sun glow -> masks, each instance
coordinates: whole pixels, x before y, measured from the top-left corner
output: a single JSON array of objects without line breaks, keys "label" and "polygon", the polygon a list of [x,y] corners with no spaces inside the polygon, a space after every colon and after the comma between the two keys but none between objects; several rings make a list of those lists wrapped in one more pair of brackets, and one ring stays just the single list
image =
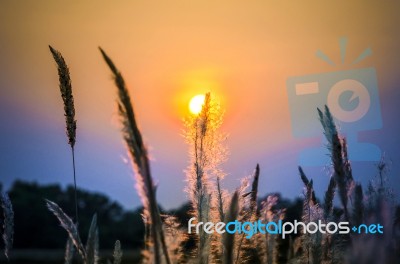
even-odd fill
[{"label": "sun glow", "polygon": [[203,104],[204,104],[205,99],[205,95],[200,95],[202,94],[194,96],[194,97],[190,100],[189,107],[190,112],[194,114],[199,114],[201,112]]}]

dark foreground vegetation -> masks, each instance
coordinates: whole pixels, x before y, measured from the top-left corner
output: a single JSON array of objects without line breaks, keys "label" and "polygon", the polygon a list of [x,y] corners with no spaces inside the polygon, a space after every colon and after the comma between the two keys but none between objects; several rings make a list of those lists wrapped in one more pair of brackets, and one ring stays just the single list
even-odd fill
[{"label": "dark foreground vegetation", "polygon": [[[60,205],[69,214],[73,214],[74,204],[74,189],[72,185],[64,188],[57,184],[41,185],[35,182],[28,182],[16,180],[8,192],[14,208],[14,240],[10,263],[61,263],[64,258],[65,245],[68,235],[53,215],[49,213],[44,200],[48,198]],[[144,209],[140,207],[134,210],[125,210],[120,204],[101,193],[78,189],[80,220],[80,228],[82,233],[88,233],[93,214],[97,213],[98,217],[99,237],[100,247],[103,258],[110,258],[114,245],[113,241],[119,240],[123,246],[125,261],[140,259],[140,252],[144,246],[144,238],[145,230],[141,214]],[[293,221],[301,217],[303,201],[299,199],[293,201],[283,198],[278,194],[274,194],[279,197],[276,208],[286,208],[287,221]],[[175,209],[167,211],[161,208],[162,213],[175,216],[182,226],[186,228],[190,213],[190,204],[188,202]],[[186,246],[190,249],[193,245],[193,241],[188,241]],[[4,225],[0,221],[0,234]],[[3,241],[0,239],[0,248],[3,248]],[[6,259],[1,255],[0,263]],[[4,214],[0,206],[0,215]],[[0,184],[0,192],[4,191]]]},{"label": "dark foreground vegetation", "polygon": [[[16,180],[8,192],[12,202],[15,216],[14,221],[14,250],[18,250],[22,249],[26,250],[39,249],[45,250],[49,249],[64,250],[68,235],[53,215],[48,212],[44,199],[50,199],[65,208],[66,213],[71,214],[74,207],[74,190],[72,185],[64,188],[57,184],[41,185],[35,182],[28,182]],[[88,233],[93,214],[97,212],[98,218],[100,249],[111,250],[114,246],[113,240],[120,240],[124,249],[133,250],[137,250],[143,248],[144,233],[145,233],[143,221],[141,216],[143,209],[142,207],[132,210],[126,210],[117,202],[112,200],[104,194],[91,192],[79,188],[78,193],[79,198],[80,228],[83,233]],[[277,207],[283,208],[287,208],[287,215],[290,219],[289,220],[299,219],[301,215],[302,203],[300,199],[293,201],[286,199],[280,198]],[[189,217],[190,206],[188,202],[175,209],[171,210],[165,210],[161,208],[162,213],[169,214],[175,216],[182,225],[186,227]],[[0,206],[0,215],[2,215],[2,210]],[[1,249],[3,241],[0,240]],[[4,227],[1,223],[0,230]]]}]

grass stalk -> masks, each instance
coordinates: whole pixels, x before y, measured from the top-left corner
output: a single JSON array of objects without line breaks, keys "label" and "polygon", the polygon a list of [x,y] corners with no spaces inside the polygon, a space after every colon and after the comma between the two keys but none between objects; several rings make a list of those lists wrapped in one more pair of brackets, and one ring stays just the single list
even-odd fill
[{"label": "grass stalk", "polygon": [[151,174],[149,160],[147,150],[143,141],[142,135],[138,127],[132,103],[124,80],[121,74],[107,54],[100,48],[99,48],[103,58],[112,72],[115,84],[118,90],[118,105],[119,113],[123,127],[123,136],[132,160],[135,165],[137,183],[136,187],[141,198],[144,208],[144,214],[149,217],[151,228],[150,232],[152,237],[154,250],[154,263],[161,263],[161,251],[162,253],[166,264],[171,264],[165,240],[160,214],[156,198],[156,193],[155,188]]},{"label": "grass stalk", "polygon": [[68,143],[71,147],[72,154],[73,176],[74,180],[75,218],[76,223],[79,223],[78,210],[77,187],[76,179],[75,158],[75,152],[74,148],[76,140],[76,125],[75,114],[74,99],[72,93],[72,88],[70,74],[69,69],[63,57],[60,52],[53,48],[54,47],[48,46],[56,63],[58,67],[59,82],[59,86],[64,105],[64,109],[66,121],[66,130],[68,139]]},{"label": "grass stalk", "polygon": [[76,222],[78,225],[79,221],[78,211],[78,207],[77,186],[76,174],[75,159],[75,151],[74,147],[71,148],[72,156],[73,171],[74,185],[74,191],[75,209],[75,216]]},{"label": "grass stalk", "polygon": [[[223,238],[224,251],[223,258],[223,264],[229,264],[233,263],[234,258],[235,234],[230,234],[226,232],[225,231]],[[231,222],[236,220],[238,215],[239,208],[238,203],[238,197],[239,195],[237,191],[233,194],[230,204],[230,206],[225,218],[225,223]]]}]

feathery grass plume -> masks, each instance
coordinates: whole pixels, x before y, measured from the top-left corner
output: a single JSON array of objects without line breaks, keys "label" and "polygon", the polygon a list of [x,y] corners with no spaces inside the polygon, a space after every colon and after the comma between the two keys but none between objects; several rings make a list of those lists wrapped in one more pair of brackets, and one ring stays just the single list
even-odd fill
[{"label": "feathery grass plume", "polygon": [[[336,182],[334,178],[335,177],[331,177],[329,183],[329,184],[324,196],[324,200],[323,211],[324,219],[326,222],[330,222],[334,218],[332,214],[333,214],[333,206],[336,186]],[[333,245],[336,240],[334,240],[334,235],[332,235],[328,233],[326,233],[323,238],[322,248],[323,252],[323,260],[329,262],[330,260],[333,264],[334,263],[333,258],[332,260],[333,254]]]},{"label": "feathery grass plume", "polygon": [[257,164],[255,170],[253,178],[252,186],[251,190],[250,203],[250,210],[253,214],[254,213],[258,214],[257,199],[258,189],[259,177],[260,173],[260,169],[259,164]]},{"label": "feathery grass plume", "polygon": [[[274,195],[268,195],[267,199],[266,200],[262,202],[262,206],[261,211],[262,218],[266,223],[268,222],[272,222],[276,219],[276,215],[274,211],[274,207],[275,207],[278,201],[278,196]],[[273,258],[273,252],[275,244],[275,240],[273,236],[267,232],[266,231],[265,238],[265,250],[262,263],[272,264]]]},{"label": "feathery grass plume", "polygon": [[[197,115],[192,115],[185,120],[185,137],[189,147],[190,164],[186,172],[188,185],[186,189],[192,206],[192,214],[198,222],[206,222],[221,219],[223,212],[223,200],[224,194],[219,185],[220,181],[224,175],[218,167],[226,158],[226,150],[222,144],[223,136],[218,130],[222,123],[222,113],[217,100],[212,97],[210,93],[206,93],[201,112]],[[215,240],[215,234],[212,236],[200,230],[197,241],[197,255],[199,259],[199,263],[208,263],[210,258],[214,258],[217,253],[213,250],[217,248],[212,245],[211,239]],[[215,184],[214,179],[216,179],[217,187]],[[215,192],[216,197],[212,196]]]},{"label": "feathery grass plume", "polygon": [[161,258],[160,249],[161,247],[162,254],[167,264],[171,263],[169,258],[161,221],[158,205],[156,199],[156,192],[151,173],[147,149],[144,144],[141,133],[138,127],[130,97],[124,80],[121,74],[112,61],[103,50],[99,48],[102,55],[105,61],[112,72],[115,84],[118,90],[118,105],[119,113],[123,127],[122,131],[125,142],[132,160],[135,165],[136,173],[136,187],[144,207],[144,214],[148,216],[147,218],[151,227],[150,233],[151,233],[154,250],[154,258],[153,262],[157,263],[161,263]]},{"label": "feathery grass plume", "polygon": [[[235,263],[262,263],[262,254],[264,254],[264,250],[262,247],[264,243],[261,234],[257,233],[250,239],[245,239],[244,236],[246,234],[242,234],[238,242],[237,253]],[[244,221],[254,222],[258,220],[259,214],[259,209],[257,203],[258,185],[259,181],[260,169],[259,164],[257,164],[253,174],[253,179],[249,196],[249,205]],[[239,209],[239,211],[243,211],[243,209]]]},{"label": "feathery grass plume", "polygon": [[60,89],[62,98],[64,103],[64,107],[66,122],[66,129],[69,143],[73,149],[76,139],[76,123],[75,116],[74,99],[72,93],[72,88],[70,76],[69,69],[65,61],[60,52],[49,46],[49,47],[54,59],[58,66],[59,84]]},{"label": "feathery grass plume", "polygon": [[89,231],[88,237],[86,245],[86,263],[84,264],[97,264],[99,259],[99,239],[98,234],[97,219],[97,215],[95,214],[92,219],[91,225]]},{"label": "feathery grass plume", "polygon": [[77,224],[78,222],[78,212],[77,189],[76,179],[75,160],[75,153],[74,148],[76,140],[76,125],[75,114],[74,99],[72,93],[72,89],[71,80],[70,76],[69,69],[65,61],[60,52],[49,46],[49,48],[58,67],[59,82],[59,86],[64,105],[64,109],[66,121],[66,131],[71,148],[72,154],[73,174],[74,180],[75,202],[75,214]]},{"label": "feathery grass plume", "polygon": [[[289,238],[284,239],[279,235],[274,236],[268,235],[262,235],[261,233],[257,233],[254,237],[254,241],[246,241],[249,245],[250,251],[249,257],[246,263],[252,264],[259,263],[288,263],[289,257],[289,251],[290,245]],[[286,208],[274,208],[277,204],[279,199],[277,195],[267,196],[267,201],[265,201],[261,204],[263,205],[262,212],[264,212],[266,221],[272,221],[278,224],[280,220],[283,221],[286,217]],[[255,209],[249,222],[256,222],[261,214],[257,213],[257,207]],[[259,170],[256,169],[256,175],[259,174]],[[254,191],[254,188],[251,189]],[[258,182],[258,175],[257,180]],[[253,185],[254,187],[254,180]],[[256,196],[255,199],[256,202]]]},{"label": "feathery grass plume", "polygon": [[166,242],[168,245],[169,255],[172,263],[177,264],[184,263],[188,263],[185,254],[185,249],[184,247],[188,239],[188,235],[185,231],[185,229],[182,229],[181,225],[176,217],[170,215],[166,215],[164,220],[165,226],[164,224],[165,230]]},{"label": "feathery grass plume", "polygon": [[338,189],[339,197],[343,206],[346,220],[349,218],[348,211],[348,196],[351,191],[353,185],[353,181],[351,167],[347,154],[347,145],[345,140],[341,140],[338,133],[337,129],[332,116],[328,107],[326,105],[324,113],[319,109],[317,109],[318,111],[320,121],[323,127],[325,136],[328,142],[328,150],[329,148],[334,171],[334,176]]},{"label": "feathery grass plume", "polygon": [[[298,166],[298,168],[301,179],[303,182],[306,188],[309,188],[310,182],[306,176],[301,166]],[[317,202],[315,194],[314,189],[311,188],[311,200],[315,205]],[[311,186],[312,188],[312,183]]]},{"label": "feathery grass plume", "polygon": [[[216,177],[216,186],[210,186],[210,192],[209,221],[216,222],[223,222],[224,220],[227,208],[226,202],[229,198],[229,194],[227,190],[223,190],[221,187],[221,179],[223,175],[217,174]],[[210,256],[208,262],[218,264],[222,263],[222,254],[223,250],[222,239],[222,235],[216,232],[214,232],[210,237],[209,245],[210,249]]]},{"label": "feathery grass plume", "polygon": [[379,180],[379,184],[381,188],[384,188],[384,184],[386,183],[387,179],[387,177],[385,177],[389,169],[389,167],[386,161],[385,160],[385,156],[383,155],[380,160],[376,166],[378,170]]},{"label": "feathery grass plume", "polygon": [[220,177],[217,177],[217,194],[218,208],[219,218],[221,222],[223,221],[224,217],[224,203],[223,196],[220,184]]},{"label": "feathery grass plume", "polygon": [[239,187],[237,188],[238,196],[238,206],[239,210],[238,215],[238,220],[242,220],[248,218],[249,216],[249,211],[248,209],[250,205],[250,199],[251,191],[249,191],[251,176],[252,175],[249,175],[242,178],[241,178]]},{"label": "feathery grass plume", "polygon": [[[236,191],[237,195],[238,195],[237,202],[238,211],[237,216],[237,220],[241,222],[246,221],[250,219],[249,204],[249,199],[251,192],[247,191],[250,185],[250,176],[245,176],[247,177],[242,178],[239,186]],[[235,246],[234,250],[235,256],[234,255],[235,262],[240,261],[242,257],[241,252],[245,233],[239,236],[235,236],[235,243],[234,241]],[[220,256],[220,262],[215,262],[215,260],[211,263],[221,263],[223,260],[223,252],[225,251],[224,246],[221,242],[224,239],[219,237],[216,243],[219,247],[221,253]],[[224,221],[226,220],[227,214],[226,212],[224,216]],[[229,204],[226,210],[229,210]]]},{"label": "feathery grass plume", "polygon": [[116,264],[121,264],[123,253],[121,248],[121,244],[119,240],[118,239],[115,243],[113,255],[114,261],[113,263]]},{"label": "feathery grass plume", "polygon": [[141,252],[142,260],[142,264],[150,263],[151,261],[151,257],[153,253],[151,252],[153,247],[152,238],[150,231],[151,231],[151,227],[150,223],[149,218],[145,213],[141,213],[141,215],[144,225],[144,248]]},{"label": "feathery grass plume", "polygon": [[3,234],[2,236],[4,244],[4,253],[7,258],[9,258],[9,254],[13,244],[14,228],[14,214],[12,204],[10,199],[7,193],[1,193],[1,206],[3,210],[4,221],[3,224]]},{"label": "feathery grass plume", "polygon": [[[317,232],[313,234],[303,232],[302,236],[302,240],[303,254],[302,258],[304,262],[309,263],[321,263],[322,249],[323,238],[321,233]],[[320,220],[323,222],[323,213],[321,209],[318,204],[313,201],[313,182],[311,179],[306,187],[304,197],[303,210],[302,221],[306,224]]]},{"label": "feathery grass plume", "polygon": [[[263,258],[266,252],[265,246],[266,244],[265,237],[262,233],[257,233],[253,235],[252,239],[245,239],[243,247],[243,252],[241,253],[243,262],[256,264],[257,263],[263,263]],[[260,210],[258,206],[257,200],[258,196],[258,186],[260,175],[260,166],[261,165],[257,164],[253,176],[253,181],[251,185],[250,203],[249,208],[249,212],[250,216],[248,222],[255,222],[259,220],[260,214]],[[240,263],[238,257],[235,263]],[[239,257],[239,251],[238,254]]]},{"label": "feathery grass plume", "polygon": [[[238,209],[237,220],[240,222],[244,222],[249,220],[251,216],[249,209],[251,191],[247,191],[250,185],[250,177],[252,176],[247,176],[243,178],[242,178],[240,182],[240,186],[238,187],[236,191],[238,194]],[[234,250],[236,254],[235,258],[235,262],[242,261],[243,259],[242,248],[246,239],[245,238],[245,233],[242,233],[242,234],[235,237],[236,246]]]},{"label": "feathery grass plume", "polygon": [[47,200],[45,200],[48,208],[58,219],[61,225],[67,232],[74,245],[83,259],[86,259],[86,251],[82,243],[76,226],[73,222],[70,217],[67,216],[59,206],[55,203],[51,201]]},{"label": "feathery grass plume", "polygon": [[[211,197],[210,216],[210,221],[215,222],[223,222],[225,217],[226,211],[226,200],[229,195],[226,190],[222,190],[221,185],[221,176],[217,175],[215,197]],[[212,233],[210,239],[210,255],[209,259],[210,263],[218,264],[222,263],[222,254],[223,250],[222,239],[222,235],[217,233]]]},{"label": "feathery grass plume", "polygon": [[324,201],[324,213],[325,219],[329,219],[333,209],[333,202],[335,194],[336,184],[334,177],[331,177],[329,183],[327,191],[325,192]]},{"label": "feathery grass plume", "polygon": [[[230,234],[226,232],[225,232],[223,236],[223,245],[224,249],[223,256],[223,263],[226,264],[232,264],[234,259],[234,250],[235,234]],[[225,223],[231,222],[236,220],[237,218],[239,209],[238,204],[238,198],[239,194],[236,190],[232,197],[228,211],[225,218]]]},{"label": "feathery grass plume", "polygon": [[[237,220],[240,222],[244,222],[250,220],[251,214],[249,210],[250,204],[250,197],[251,191],[249,191],[250,183],[251,175],[244,177],[240,180],[240,185],[237,189],[236,191],[238,194],[238,211]],[[236,242],[237,247],[235,250],[240,256],[240,253],[244,238],[245,234],[243,232],[241,236],[236,236],[237,244]]]},{"label": "feathery grass plume", "polygon": [[[303,207],[303,211],[302,220],[305,224],[311,222],[312,217],[311,208],[313,202],[312,201],[312,196],[313,182],[312,180],[307,183],[305,189]],[[307,263],[311,263],[311,240],[309,236],[310,235],[305,233],[307,232],[303,230],[302,240],[303,252],[303,260]]]},{"label": "feathery grass plume", "polygon": [[68,264],[72,264],[73,259],[74,255],[75,249],[72,239],[69,237],[68,237],[65,250],[65,256],[64,258],[65,262],[63,263]]},{"label": "feathery grass plume", "polygon": [[[352,183],[354,186],[354,182],[352,174],[352,169],[351,164],[348,157],[348,150],[347,139],[344,137],[343,136],[341,143],[342,143],[342,147],[344,164],[344,169],[347,182],[351,185]],[[353,189],[348,190],[351,192],[352,190]]]},{"label": "feathery grass plume", "polygon": [[192,116],[186,120],[185,125],[186,129],[185,136],[190,148],[190,165],[187,171],[187,176],[188,186],[187,191],[189,195],[192,205],[194,211],[194,215],[199,221],[203,220],[202,210],[202,205],[208,194],[209,190],[207,190],[209,187],[208,177],[207,173],[209,169],[208,165],[211,158],[209,154],[210,149],[207,149],[209,138],[207,138],[210,127],[211,128],[210,124],[211,120],[210,115],[210,108],[211,100],[210,93],[206,93],[205,100],[199,115]]},{"label": "feathery grass plume", "polygon": [[[279,199],[278,195],[268,195],[267,200],[263,201],[260,213],[262,221],[263,219],[265,223],[272,222],[276,223],[280,220],[283,220],[285,211],[275,208],[277,204]],[[262,263],[272,264],[276,255],[276,236],[269,234],[267,231],[264,235],[264,246],[260,248],[264,249],[263,250]]]},{"label": "feathery grass plume", "polygon": [[345,163],[342,156],[342,145],[340,141],[341,140],[333,140],[332,158],[334,169],[335,181],[337,182],[339,197],[342,203],[344,211],[345,217],[347,219],[349,219],[348,213],[349,183],[346,177],[346,174],[344,169]]},{"label": "feathery grass plume", "polygon": [[394,190],[390,187],[389,183],[388,174],[390,167],[384,156],[383,155],[381,159],[376,165],[377,171],[378,171],[376,175],[369,181],[368,188],[366,192],[367,200],[367,204],[365,212],[367,215],[375,213],[375,208],[379,206],[379,201],[383,200],[394,206],[395,200]]},{"label": "feathery grass plume", "polygon": [[[211,236],[205,232],[204,231],[203,229],[200,229],[198,243],[198,259],[200,264],[204,264],[209,263],[210,256],[212,256],[211,252],[210,252],[212,249]],[[199,196],[200,200],[199,198],[198,204],[199,208],[198,209],[199,215],[204,222],[209,222],[210,220],[210,212],[211,194],[206,193]]]}]

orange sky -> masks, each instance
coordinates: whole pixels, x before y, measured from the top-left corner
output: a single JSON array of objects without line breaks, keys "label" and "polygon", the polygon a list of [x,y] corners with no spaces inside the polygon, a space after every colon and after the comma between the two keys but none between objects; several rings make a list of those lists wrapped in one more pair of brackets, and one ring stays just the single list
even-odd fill
[{"label": "orange sky", "polygon": [[[287,147],[293,143],[285,84],[288,77],[337,70],[349,69],[349,63],[333,67],[315,57],[316,50],[321,49],[338,63],[340,57],[338,39],[344,35],[349,39],[346,58],[353,61],[367,46],[372,48],[373,56],[360,63],[358,67],[376,67],[381,94],[389,94],[393,83],[399,83],[398,72],[400,62],[399,3],[383,4],[371,1],[176,1],[72,1],[67,4],[61,1],[3,1],[0,5],[0,95],[24,112],[29,112],[34,120],[63,128],[63,114],[58,91],[56,70],[48,49],[49,44],[61,51],[70,67],[77,111],[78,127],[78,152],[80,140],[86,142],[88,150],[82,151],[81,155],[90,155],[90,144],[103,144],[107,146],[117,146],[117,152],[124,155],[116,119],[115,92],[108,69],[102,60],[97,47],[101,46],[112,58],[122,72],[130,89],[141,126],[156,164],[157,179],[161,186],[169,181],[163,174],[173,175],[175,182],[183,178],[182,170],[187,166],[186,146],[181,135],[181,120],[187,112],[187,103],[192,96],[209,90],[219,96],[226,111],[223,130],[229,133],[228,144],[231,154],[226,166],[233,179],[228,185],[235,186],[239,177],[251,172],[256,162],[265,163],[267,173],[269,164],[265,159],[275,156],[285,159]],[[83,187],[90,187],[96,175],[88,175],[89,180],[82,180]],[[270,186],[278,188],[273,182],[278,175],[270,170]],[[160,187],[160,197],[167,200],[167,192]],[[177,194],[177,200],[182,200],[185,194]],[[177,191],[185,184],[179,181]]]}]

